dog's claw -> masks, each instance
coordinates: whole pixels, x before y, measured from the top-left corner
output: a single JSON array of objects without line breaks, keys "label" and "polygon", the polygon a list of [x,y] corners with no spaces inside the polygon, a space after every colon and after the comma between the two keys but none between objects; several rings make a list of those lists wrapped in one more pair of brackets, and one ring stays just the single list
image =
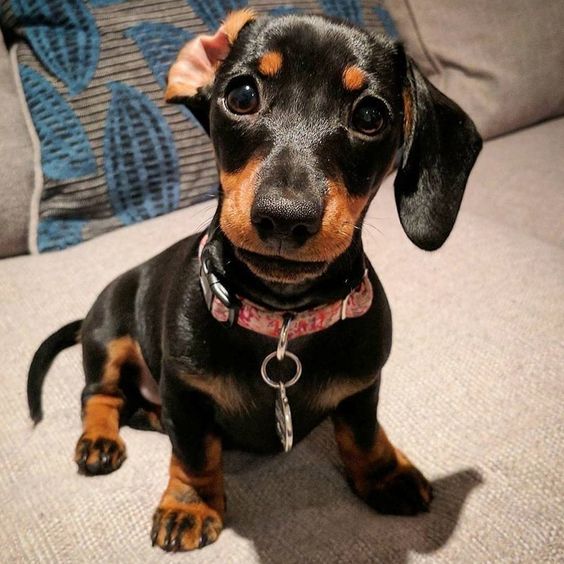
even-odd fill
[{"label": "dog's claw", "polygon": [[119,468],[125,459],[125,445],[119,436],[112,438],[100,437],[90,438],[83,434],[78,441],[75,452],[75,460],[77,464],[79,473],[86,475],[94,475],[107,474]]},{"label": "dog's claw", "polygon": [[176,525],[176,522],[178,515],[177,513],[172,513],[168,516],[165,528],[165,532],[166,532],[164,541],[163,548],[168,551],[172,549],[173,536],[173,531]]},{"label": "dog's claw", "polygon": [[155,512],[151,537],[153,545],[158,544],[164,551],[175,552],[182,550],[190,550],[206,546],[216,540],[222,528],[222,521],[216,511],[204,503],[181,504],[174,508],[159,509]]}]

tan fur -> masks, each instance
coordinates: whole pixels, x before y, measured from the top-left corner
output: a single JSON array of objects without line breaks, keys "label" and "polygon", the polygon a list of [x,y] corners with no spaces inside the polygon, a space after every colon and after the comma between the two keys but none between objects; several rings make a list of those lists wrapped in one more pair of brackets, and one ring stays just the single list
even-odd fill
[{"label": "tan fur", "polygon": [[312,403],[313,407],[322,410],[333,410],[345,399],[361,391],[373,383],[374,377],[369,380],[362,381],[354,380],[346,380],[334,382],[330,381],[327,384],[315,397]]},{"label": "tan fur", "polygon": [[249,8],[245,8],[231,12],[223,22],[222,27],[228,38],[230,44],[233,45],[243,27],[248,23],[256,19],[256,12]]},{"label": "tan fur", "polygon": [[125,458],[125,445],[119,434],[119,416],[124,403],[122,398],[101,394],[95,394],[87,400],[83,408],[83,432],[77,443],[75,450],[75,460],[78,464],[81,460],[87,465],[92,466],[99,462],[103,450],[98,445],[97,441],[100,439],[114,443],[116,448],[110,454],[111,465],[114,469],[119,467]]},{"label": "tan fur", "polygon": [[168,533],[167,528],[169,523],[174,523],[171,532],[175,536],[184,519],[189,519],[190,526],[185,528],[180,535],[179,542],[174,551],[187,551],[199,548],[201,539],[205,535],[207,544],[214,542],[218,538],[223,526],[222,517],[212,508],[208,505],[200,502],[190,503],[183,503],[163,501],[155,513],[154,518],[157,534],[153,542],[164,549]]},{"label": "tan fur", "polygon": [[185,374],[182,377],[190,386],[210,396],[217,404],[222,409],[231,414],[241,413],[247,411],[252,401],[244,398],[241,392],[241,387],[234,381],[228,378],[221,378],[213,376],[196,376]]},{"label": "tan fur", "polygon": [[227,172],[220,170],[220,180],[224,195],[220,219],[221,229],[234,244],[248,250],[251,245],[255,245],[258,238],[251,224],[250,215],[255,193],[255,183],[256,175],[262,161],[257,158],[252,158],[236,172]]},{"label": "tan fur", "polygon": [[107,358],[104,368],[101,382],[106,387],[114,391],[118,384],[121,373],[121,369],[126,362],[140,366],[145,364],[141,354],[141,350],[139,344],[129,336],[123,336],[109,342],[106,347],[107,351]]},{"label": "tan fur", "polygon": [[[384,487],[388,482],[399,474],[416,469],[405,455],[391,444],[383,428],[379,425],[372,447],[367,451],[360,449],[356,443],[352,430],[341,421],[335,420],[335,434],[340,454],[344,464],[346,473],[352,481],[356,490],[360,496],[367,496],[374,487]],[[395,465],[387,475],[383,476],[380,483],[376,484],[369,478],[372,471],[389,464]],[[426,501],[430,501],[430,490],[422,487],[421,494]]]},{"label": "tan fur", "polygon": [[[186,43],[177,55],[175,62],[169,70],[167,86],[165,93],[165,102],[176,102],[196,95],[199,89],[213,83],[218,67],[228,54],[239,33],[245,24],[255,19],[256,15],[251,9],[244,8],[230,13],[214,35],[201,35]],[[204,44],[209,46],[210,42],[215,45],[211,56],[205,51]]]},{"label": "tan fur", "polygon": [[203,469],[197,473],[189,472],[175,455],[172,455],[169,470],[169,481],[158,507],[154,517],[156,530],[155,542],[161,547],[165,545],[167,533],[166,527],[170,520],[175,520],[175,528],[179,526],[185,518],[190,518],[191,526],[185,529],[181,535],[178,550],[190,550],[198,547],[201,537],[204,533],[210,543],[215,541],[221,532],[225,510],[224,488],[222,462],[222,448],[220,440],[216,436],[208,435],[204,441],[205,461]]},{"label": "tan fur", "polygon": [[97,394],[90,397],[85,403],[83,410],[83,423],[84,433],[93,440],[101,437],[110,439],[114,439],[118,436],[119,430],[119,413],[123,406],[123,399],[107,395]]},{"label": "tan fur", "polygon": [[[341,181],[329,180],[325,204],[325,210],[320,231],[316,234],[300,249],[286,252],[283,248],[280,256],[289,260],[311,262],[329,262],[344,252],[350,244],[358,221],[369,200],[369,196],[351,196]],[[255,193],[255,181],[262,160],[253,158],[238,171],[231,174],[220,170],[220,178],[225,196],[220,219],[221,228],[227,236],[236,246],[249,251],[265,255],[276,256],[273,251],[265,248],[252,224],[250,215]]]},{"label": "tan fur", "polygon": [[403,90],[404,114],[404,139],[406,139],[411,135],[411,131],[413,126],[413,101],[412,96],[410,91],[407,88]]},{"label": "tan fur", "polygon": [[223,485],[222,456],[222,448],[220,440],[212,435],[208,435],[204,442],[205,463],[203,468],[199,473],[190,472],[185,468],[177,457],[173,453],[169,469],[169,483],[163,495],[163,500],[180,499],[180,493],[185,493],[186,488],[193,488],[201,500],[212,506],[222,516],[224,512]]},{"label": "tan fur", "polygon": [[91,396],[85,403],[83,410],[83,420],[84,436],[91,439],[102,437],[114,440],[118,435],[119,429],[119,413],[123,406],[123,399],[114,395],[118,389],[122,366],[127,362],[141,366],[145,364],[142,358],[138,343],[128,336],[124,336],[111,341],[106,346],[106,360],[100,382],[101,388],[106,391],[107,395],[101,393]]},{"label": "tan fur", "polygon": [[365,72],[357,66],[347,66],[343,72],[342,77],[342,82],[345,89],[349,91],[354,91],[362,89],[366,85],[367,79]]},{"label": "tan fur", "polygon": [[282,67],[283,61],[283,57],[281,53],[276,51],[271,51],[264,54],[259,60],[258,69],[261,74],[266,77],[272,77],[279,73]]},{"label": "tan fur", "polygon": [[[165,101],[170,103],[174,103],[184,98],[195,96],[197,93],[197,89],[191,85],[184,85],[178,82],[168,85],[165,92]],[[209,78],[209,83],[213,80],[214,73],[210,73]]]},{"label": "tan fur", "polygon": [[91,396],[85,401],[82,412],[83,432],[78,441],[75,452],[75,459],[77,463],[82,457],[87,444],[88,446],[88,457],[86,461],[87,465],[93,465],[101,455],[101,450],[94,444],[101,438],[115,443],[117,447],[112,456],[112,465],[117,467],[125,457],[125,445],[119,434],[119,417],[125,401],[120,397],[114,394],[118,391],[122,368],[125,363],[137,364],[142,370],[145,365],[138,343],[128,336],[123,336],[109,342],[106,347],[106,360],[100,382],[100,388],[101,392]]}]

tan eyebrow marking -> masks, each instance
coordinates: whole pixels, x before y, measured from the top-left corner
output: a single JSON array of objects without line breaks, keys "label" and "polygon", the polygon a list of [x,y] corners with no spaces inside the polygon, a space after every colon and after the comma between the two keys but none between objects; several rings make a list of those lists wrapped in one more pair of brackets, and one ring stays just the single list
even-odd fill
[{"label": "tan eyebrow marking", "polygon": [[366,84],[367,80],[366,74],[363,70],[356,66],[347,66],[343,72],[342,77],[342,81],[344,86],[346,90],[351,91],[359,90]]},{"label": "tan eyebrow marking", "polygon": [[260,58],[258,68],[259,72],[264,76],[272,77],[276,75],[280,70],[282,66],[283,61],[283,57],[281,53],[277,51],[271,51],[266,53]]},{"label": "tan eyebrow marking", "polygon": [[223,23],[222,28],[225,34],[227,35],[230,45],[233,45],[241,29],[248,23],[256,19],[256,13],[251,8],[245,8],[231,12],[227,17]]}]

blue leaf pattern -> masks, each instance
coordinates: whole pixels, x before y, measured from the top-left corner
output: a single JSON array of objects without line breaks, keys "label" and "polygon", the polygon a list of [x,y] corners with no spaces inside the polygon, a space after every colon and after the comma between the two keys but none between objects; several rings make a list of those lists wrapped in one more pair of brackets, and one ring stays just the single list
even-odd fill
[{"label": "blue leaf pattern", "polygon": [[[41,218],[37,232],[39,251],[66,248],[114,227],[119,223],[130,224],[209,197],[207,179],[212,177],[212,168],[202,159],[207,150],[195,136],[191,124],[182,124],[177,113],[167,123],[157,104],[140,90],[148,79],[145,71],[132,73],[141,67],[141,55],[161,88],[165,87],[167,73],[180,48],[205,26],[213,33],[230,12],[246,6],[248,0],[175,0],[173,11],[163,9],[168,2],[138,2],[160,8],[160,12],[145,16],[126,0],[5,0],[15,25],[22,29],[28,44],[19,52],[20,62],[27,63],[35,52],[37,62],[20,66],[22,84],[41,145],[41,157],[46,186],[41,203]],[[316,0],[327,14],[364,25],[363,9],[371,10],[390,37],[398,37],[394,23],[381,0],[375,0],[368,5],[360,0]],[[278,2],[250,2],[259,4],[273,16],[304,12],[307,2],[290,0]],[[96,206],[84,211],[84,219],[68,218],[68,205],[74,196],[76,202],[83,194],[89,198],[96,197]],[[180,171],[179,160],[192,150],[202,155],[201,163],[204,173],[191,161]],[[75,192],[62,204],[50,196],[62,187],[61,182]],[[112,47],[118,33],[131,39],[118,54]],[[101,82],[123,80],[120,65],[122,55],[129,83],[107,82],[108,91],[100,87]],[[171,128],[184,128],[181,145],[175,146]],[[180,182],[188,170],[197,169],[194,183]],[[102,124],[99,113],[100,103],[107,98],[109,89],[110,97]],[[197,124],[187,107],[178,105],[169,112],[181,112]],[[99,202],[112,207],[112,212],[99,219]],[[70,97],[82,94],[76,102]],[[140,55],[131,57],[133,50]]]},{"label": "blue leaf pattern", "polygon": [[[137,45],[161,88],[165,89],[168,71],[176,56],[184,44],[194,37],[194,34],[179,28],[171,24],[152,22],[144,22],[129,28],[125,31],[125,36],[133,40]],[[199,123],[185,106],[178,106],[179,110],[188,118],[201,127]]]},{"label": "blue leaf pattern", "polygon": [[191,39],[195,35],[171,24],[152,22],[144,22],[129,28],[125,32],[125,36],[135,41],[143,56],[147,61],[159,85],[163,88],[166,86],[166,79],[168,71],[176,56],[183,45]]},{"label": "blue leaf pattern", "polygon": [[36,71],[24,65],[20,65],[20,74],[24,91],[34,125],[40,140],[42,169],[46,177],[57,180],[66,180],[90,175],[96,173],[96,161],[86,134],[78,118],[72,109],[52,85]]},{"label": "blue leaf pattern", "polygon": [[126,0],[89,0],[91,5],[95,7],[104,7],[124,2]]},{"label": "blue leaf pattern", "polygon": [[41,252],[53,250],[61,250],[70,246],[75,245],[83,241],[82,231],[87,222],[83,220],[71,219],[52,219],[48,218],[40,221],[38,227],[37,239],[38,251]]},{"label": "blue leaf pattern", "polygon": [[388,36],[392,39],[397,39],[399,36],[397,29],[393,20],[389,12],[382,6],[375,6],[373,9],[383,26]]},{"label": "blue leaf pattern", "polygon": [[246,6],[248,0],[188,0],[188,2],[195,12],[211,31],[215,31],[220,25],[228,13]]},{"label": "blue leaf pattern", "polygon": [[94,19],[83,0],[12,0],[12,8],[34,51],[47,70],[67,85],[70,95],[79,94],[90,82],[96,69],[100,48],[100,36]]},{"label": "blue leaf pattern", "polygon": [[180,182],[177,153],[170,128],[157,107],[147,96],[138,90],[121,82],[109,82],[108,86],[112,95],[108,111],[104,139],[104,165],[110,203],[123,224],[129,224],[172,211],[179,205]]},{"label": "blue leaf pattern", "polygon": [[364,25],[364,22],[360,0],[319,0],[323,9],[328,15],[344,19],[361,26]]}]

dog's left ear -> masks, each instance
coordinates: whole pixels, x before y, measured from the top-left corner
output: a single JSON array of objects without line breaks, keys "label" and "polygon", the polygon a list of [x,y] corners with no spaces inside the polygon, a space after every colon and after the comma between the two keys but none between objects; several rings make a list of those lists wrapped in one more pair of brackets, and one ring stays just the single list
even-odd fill
[{"label": "dog's left ear", "polygon": [[256,19],[255,13],[249,9],[242,9],[230,13],[214,35],[201,35],[188,42],[181,50],[169,71],[167,85],[165,93],[165,101],[172,103],[182,103],[188,106],[205,130],[209,132],[209,111],[211,90],[217,69],[221,63],[228,55],[237,37],[244,26]]},{"label": "dog's left ear", "polygon": [[423,76],[409,57],[401,53],[405,60],[404,105],[404,135],[403,154],[395,182],[395,197],[401,223],[409,239],[420,248],[427,250],[435,250],[443,244],[452,230],[461,202],[468,177],[482,146],[482,140],[469,116],[454,102],[439,91]]}]

